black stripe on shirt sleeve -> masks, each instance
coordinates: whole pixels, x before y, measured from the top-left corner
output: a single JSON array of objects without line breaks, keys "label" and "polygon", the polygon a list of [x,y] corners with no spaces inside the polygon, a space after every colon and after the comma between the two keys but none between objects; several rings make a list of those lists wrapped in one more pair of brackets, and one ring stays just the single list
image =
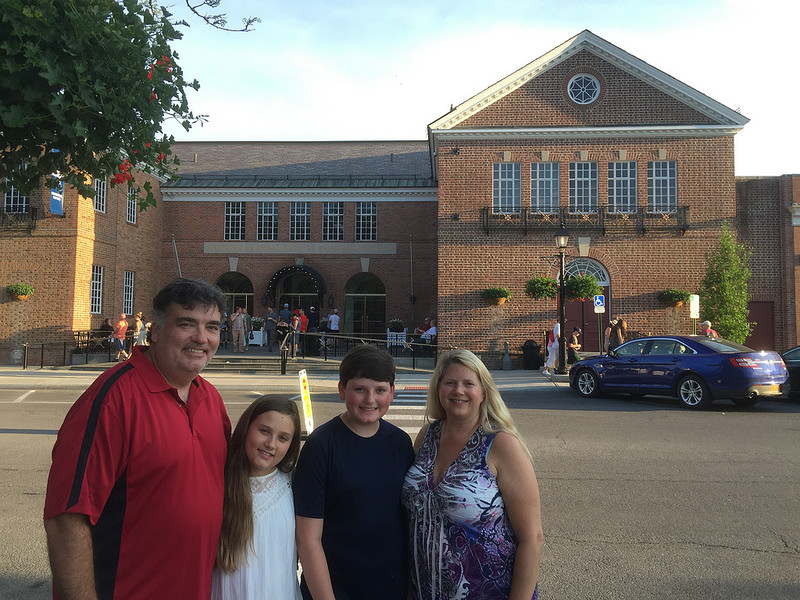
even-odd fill
[{"label": "black stripe on shirt sleeve", "polygon": [[108,378],[94,397],[85,429],[72,486],[67,505],[67,510],[75,505],[79,500],[89,456],[95,436],[102,404],[108,392],[121,376],[133,368],[130,364],[126,364]]}]

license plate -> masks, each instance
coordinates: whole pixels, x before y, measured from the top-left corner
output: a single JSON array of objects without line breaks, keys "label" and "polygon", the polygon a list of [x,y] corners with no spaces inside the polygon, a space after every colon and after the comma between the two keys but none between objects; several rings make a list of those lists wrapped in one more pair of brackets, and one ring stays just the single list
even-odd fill
[{"label": "license plate", "polygon": [[780,393],[780,386],[777,384],[773,384],[769,386],[769,391],[773,393]]}]

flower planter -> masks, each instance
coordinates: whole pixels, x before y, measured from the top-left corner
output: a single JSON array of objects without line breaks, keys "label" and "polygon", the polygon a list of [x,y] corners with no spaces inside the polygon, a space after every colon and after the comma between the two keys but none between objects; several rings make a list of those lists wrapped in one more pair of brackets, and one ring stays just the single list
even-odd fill
[{"label": "flower planter", "polygon": [[28,295],[20,294],[18,295],[14,295],[14,298],[19,301],[23,301],[28,299],[29,296]]},{"label": "flower planter", "polygon": [[493,305],[498,306],[503,304],[507,301],[505,297],[496,297],[498,298],[493,298],[489,299],[490,303]]}]

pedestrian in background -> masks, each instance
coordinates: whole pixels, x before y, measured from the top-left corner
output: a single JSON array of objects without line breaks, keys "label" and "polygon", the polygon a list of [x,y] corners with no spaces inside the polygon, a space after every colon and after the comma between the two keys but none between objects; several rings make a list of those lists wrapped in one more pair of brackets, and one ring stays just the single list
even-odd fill
[{"label": "pedestrian in background", "polygon": [[624,319],[620,317],[616,317],[616,322],[610,333],[609,342],[609,350],[614,350],[623,343],[624,343],[627,335],[627,324]]},{"label": "pedestrian in background", "polygon": [[582,346],[579,341],[579,336],[583,333],[579,327],[574,327],[567,348],[567,361],[570,365],[575,363],[581,359],[579,352]]},{"label": "pedestrian in background", "polygon": [[546,375],[551,375],[558,369],[559,350],[560,323],[556,322],[552,330],[548,334],[547,350],[548,352],[545,367],[542,372]]},{"label": "pedestrian in background", "polygon": [[611,333],[617,321],[615,319],[610,321],[604,332],[604,344],[603,348],[604,352],[608,352],[610,348],[610,343]]},{"label": "pedestrian in background", "polygon": [[700,323],[700,334],[710,338],[718,338],[719,336],[717,332],[711,327],[712,325],[710,321],[707,320]]},{"label": "pedestrian in background", "polygon": [[116,352],[116,356],[115,361],[119,361],[121,356],[123,361],[124,360],[128,359],[130,355],[126,351],[126,336],[129,325],[126,319],[125,313],[120,313],[120,319],[114,327],[112,335],[114,342],[114,349]]},{"label": "pedestrian in background", "polygon": [[268,352],[272,352],[275,344],[278,318],[278,315],[274,312],[273,307],[269,306],[266,313],[264,324],[264,331],[267,339],[265,345]]},{"label": "pedestrian in background", "polygon": [[250,340],[253,332],[252,319],[247,310],[244,306],[242,310],[242,315],[244,326],[244,330],[243,341],[244,351],[248,351],[247,350],[250,344]]},{"label": "pedestrian in background", "polygon": [[236,312],[231,317],[231,327],[233,343],[233,349],[234,353],[239,352],[244,352],[245,321],[243,315],[242,307],[237,307]]}]

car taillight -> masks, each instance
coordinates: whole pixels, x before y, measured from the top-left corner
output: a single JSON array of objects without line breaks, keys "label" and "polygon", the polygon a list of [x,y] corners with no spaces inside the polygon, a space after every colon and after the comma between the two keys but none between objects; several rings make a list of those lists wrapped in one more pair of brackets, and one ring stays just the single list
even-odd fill
[{"label": "car taillight", "polygon": [[759,364],[751,358],[745,357],[733,357],[729,359],[735,367],[759,368]]}]

